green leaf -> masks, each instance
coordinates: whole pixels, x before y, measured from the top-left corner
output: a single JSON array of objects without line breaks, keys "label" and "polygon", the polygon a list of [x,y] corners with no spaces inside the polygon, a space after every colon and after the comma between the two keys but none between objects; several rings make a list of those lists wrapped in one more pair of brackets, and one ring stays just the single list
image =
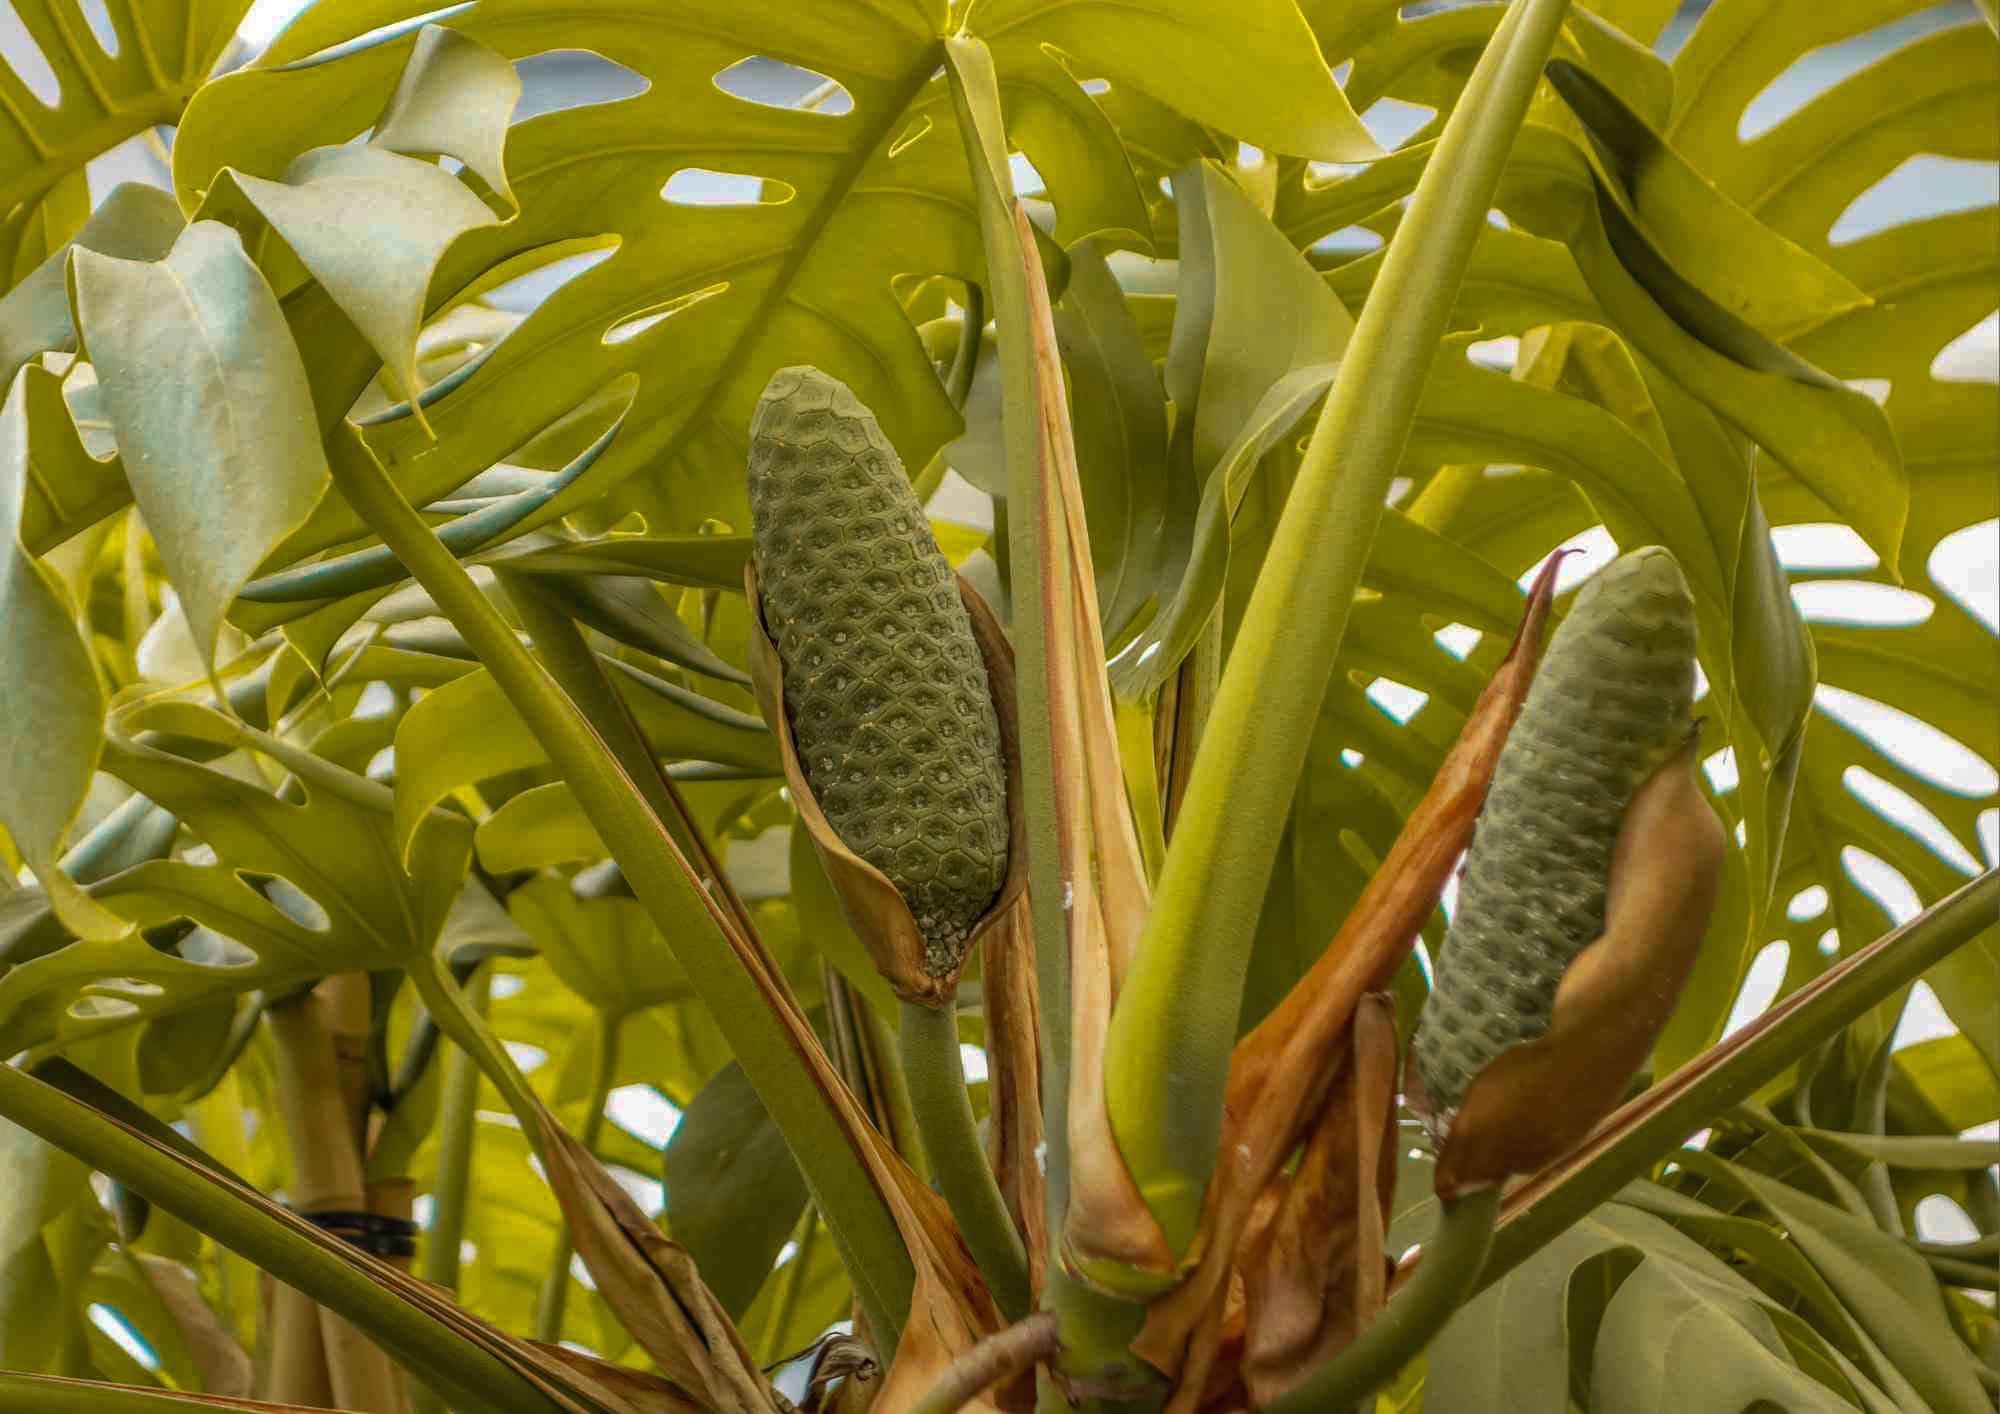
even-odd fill
[{"label": "green leaf", "polygon": [[[188,704],[163,703],[129,709],[106,742],[102,767],[179,817],[219,858],[213,865],[166,860],[143,864],[91,886],[92,900],[143,930],[185,919],[201,926],[165,949],[139,938],[73,942],[0,973],[0,1035],[12,1050],[94,1034],[254,989],[276,994],[328,973],[403,968],[431,948],[460,891],[471,842],[470,823],[439,812],[424,819],[405,855],[392,832],[392,797],[387,788],[258,735],[218,712]],[[216,765],[196,764],[123,733],[148,729],[234,745],[252,742],[300,770],[305,800],[285,799]],[[38,922],[31,914],[14,925],[25,932]],[[254,888],[245,876],[273,881]]]},{"label": "green leaf", "polygon": [[[1548,78],[1586,128],[1592,144],[1588,153],[1600,192],[1617,212],[1606,220],[1622,259],[1661,304],[1710,345],[1751,366],[1808,377],[1813,371],[1793,360],[1771,361],[1767,340],[1784,339],[1872,302],[1848,279],[1752,216],[1706,179],[1611,88],[1583,68],[1560,59],[1549,64]],[[1744,325],[1760,337],[1744,338]]]},{"label": "green leaf", "polygon": [[621,898],[578,899],[565,878],[545,874],[525,883],[508,895],[508,911],[538,946],[541,955],[561,982],[612,1021],[631,1011],[692,998],[693,991],[685,973],[638,902]]},{"label": "green leaf", "polygon": [[370,343],[399,390],[411,398],[423,391],[416,372],[416,347],[432,275],[448,247],[466,232],[495,223],[497,218],[468,186],[435,165],[372,146],[343,146],[307,153],[288,169],[281,183],[241,173],[226,173],[210,191],[202,211],[212,219],[231,212],[238,198],[264,219]]},{"label": "green leaf", "polygon": [[76,1159],[11,1123],[0,1119],[0,1169],[9,1175],[10,1200],[0,1212],[0,1361],[10,1368],[44,1369],[42,1363],[57,1352],[63,1326],[76,1320],[77,1313],[50,1299],[57,1274],[45,1232],[88,1191],[86,1170]]},{"label": "green leaf", "polygon": [[503,161],[507,127],[521,92],[521,80],[505,57],[451,29],[429,24],[418,32],[411,58],[369,140],[372,145],[409,156],[449,155],[460,161],[510,207],[514,203]]},{"label": "green leaf", "polygon": [[1770,1407],[1803,1414],[1851,1410],[1854,1406],[1787,1361],[1773,1323],[1748,1297],[1725,1298],[1713,1288],[1690,1281],[1662,1262],[1646,1262],[1633,1272],[1608,1303],[1597,1331],[1591,1386],[1593,1404],[1638,1413],[1695,1408],[1729,1410]]},{"label": "green leaf", "polygon": [[89,789],[97,765],[105,706],[104,692],[60,576],[36,560],[19,535],[28,492],[48,469],[40,452],[52,423],[58,446],[75,446],[57,376],[32,366],[15,376],[0,412],[0,624],[0,715],[10,723],[0,755],[0,822],[72,931],[96,939],[114,938],[130,930],[127,924],[92,903],[57,865],[60,849]]},{"label": "green leaf", "polygon": [[1152,594],[1158,575],[1167,498],[1167,414],[1161,386],[1120,287],[1097,246],[1093,242],[1069,249],[1070,278],[1055,312],[1055,327],[1065,366],[1077,460],[1105,641],[1115,645]]},{"label": "green leaf", "polygon": [[[10,383],[17,368],[42,352],[75,350],[76,336],[70,309],[67,268],[69,250],[78,247],[128,259],[157,260],[166,255],[186,224],[170,194],[153,187],[124,182],[112,190],[72,238],[51,252],[0,298],[0,372]],[[61,522],[61,512],[51,509],[50,519]],[[45,550],[31,531],[28,542]]]},{"label": "green leaf", "polygon": [[163,261],[146,264],[79,249],[73,257],[71,285],[79,323],[135,497],[185,609],[201,657],[210,670],[227,606],[270,548],[304,521],[328,483],[326,460],[315,428],[306,376],[277,301],[233,231],[205,220],[188,227]]},{"label": "green leaf", "polygon": [[511,572],[542,575],[587,574],[631,575],[696,588],[741,593],[744,582],[743,569],[750,555],[749,535],[714,534],[661,537],[614,535],[594,541],[524,544],[482,559],[489,564],[502,565]]},{"label": "green leaf", "polygon": [[176,123],[189,96],[202,84],[229,43],[252,0],[198,0],[167,7],[119,5],[111,15],[118,42],[108,48],[97,40],[74,6],[62,0],[15,0],[11,7],[29,42],[38,50],[61,90],[57,102],[45,106],[12,72],[0,83],[10,120],[0,141],[0,212],[11,218],[19,203],[36,201],[92,158],[149,127]]},{"label": "green leaf", "polygon": [[[397,838],[407,844],[431,808],[457,787],[547,762],[547,753],[488,672],[482,669],[431,691],[405,715],[395,731],[398,766],[395,794]],[[614,676],[634,679],[641,687],[622,693],[646,739],[661,757],[707,760],[777,771],[775,748],[761,720],[631,669]]]},{"label": "green leaf", "polygon": [[807,1206],[808,1192],[797,1164],[739,1066],[732,1062],[710,1081],[682,1117],[666,1147],[662,1168],[673,1239],[687,1248],[723,1307],[733,1316],[741,1316],[764,1283],[779,1252]]},{"label": "green leaf", "polygon": [[1991,1406],[1951,1325],[1937,1282],[1924,1261],[1903,1242],[1829,1204],[1740,1165],[1728,1165],[1691,1155],[1688,1164],[1711,1176],[1723,1178],[1771,1211],[1862,1324],[1938,1414],[1974,1414]]}]

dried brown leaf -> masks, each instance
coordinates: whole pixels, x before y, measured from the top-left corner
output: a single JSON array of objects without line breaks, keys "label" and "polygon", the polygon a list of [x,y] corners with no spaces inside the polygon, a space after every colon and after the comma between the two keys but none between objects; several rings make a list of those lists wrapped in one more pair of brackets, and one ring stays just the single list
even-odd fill
[{"label": "dried brown leaf", "polygon": [[1296,1174],[1284,1180],[1275,1216],[1259,1236],[1245,1238],[1240,1263],[1246,1295],[1246,1334],[1242,1365],[1243,1380],[1259,1406],[1280,1396],[1347,1345],[1381,1310],[1389,1272],[1385,1251],[1386,1217],[1395,1182],[1396,1037],[1394,1000],[1388,993],[1372,992],[1363,998],[1354,1017],[1351,1054],[1312,1129]]},{"label": "dried brown leaf", "polygon": [[989,1156],[1005,1203],[1023,1237],[1029,1261],[1031,1291],[1039,1298],[1048,1244],[1045,1204],[1045,1181],[1038,1158],[1044,1139],[1040,1081],[1040,1019],[1031,924],[1026,897],[1021,894],[1009,906],[1006,922],[983,934],[981,978],[989,1084]]},{"label": "dried brown leaf", "polygon": [[1535,581],[1516,639],[1429,787],[1328,949],[1264,1021],[1238,1042],[1232,1060],[1217,1169],[1207,1192],[1191,1275],[1153,1305],[1134,1350],[1182,1385],[1203,1385],[1220,1351],[1221,1307],[1251,1211],[1320,1108],[1347,1047],[1350,1023],[1362,995],[1388,986],[1434,906],[1451,869],[1468,844],[1501,751],[1533,680],[1554,583],[1554,557]]},{"label": "dried brown leaf", "polygon": [[185,1267],[164,1257],[137,1252],[136,1262],[172,1319],[208,1394],[247,1399],[254,1391],[254,1368],[250,1357],[203,1298],[191,1273]]},{"label": "dried brown leaf", "polygon": [[674,1383],[723,1414],[760,1414],[783,1407],[726,1313],[703,1282],[686,1250],[668,1240],[590,1151],[543,1109],[539,1109],[543,1156],[549,1182],[561,1206],[575,1248],[618,1319]]}]

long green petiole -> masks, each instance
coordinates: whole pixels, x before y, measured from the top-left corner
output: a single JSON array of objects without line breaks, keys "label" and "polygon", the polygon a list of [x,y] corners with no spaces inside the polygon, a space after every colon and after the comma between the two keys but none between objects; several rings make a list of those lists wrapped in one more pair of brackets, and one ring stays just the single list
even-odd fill
[{"label": "long green petiole", "polygon": [[828,1222],[873,1328],[899,1331],[907,1320],[915,1270],[890,1212],[796,1044],[797,1028],[788,1028],[773,1008],[787,1003],[774,980],[761,987],[720,905],[694,878],[689,864],[589,721],[522,644],[451,552],[442,545],[355,432],[347,428],[328,440],[335,485],[416,578],[470,645],[540,741],[684,968],[794,1154],[799,1155],[815,1200]]},{"label": "long green petiole", "polygon": [[321,1249],[279,1215],[262,1208],[232,1182],[184,1156],[153,1145],[124,1126],[12,1066],[0,1065],[0,1115],[146,1197],[150,1202],[246,1258],[356,1326],[461,1409],[507,1414],[511,1411],[555,1410],[557,1406],[537,1387],[506,1364],[403,1297],[357,1263]]},{"label": "long green petiole", "polygon": [[1567,0],[1517,0],[1477,63],[1390,245],[1304,455],[1216,692],[1136,962],[1116,1005],[1106,1053],[1105,1086],[1113,1129],[1130,1171],[1176,1253],[1185,1253],[1194,1240],[1220,1137],[1223,1102],[1251,943],[1294,792],[1363,570],[1428,377],[1507,159],[1569,5]]},{"label": "long green petiole", "polygon": [[1501,1192],[1498,1185],[1442,1204],[1435,1229],[1423,1246],[1424,1257],[1408,1282],[1346,1350],[1285,1395],[1265,1406],[1266,1414],[1315,1414],[1319,1411],[1348,1411],[1389,1381],[1412,1358],[1420,1352],[1472,1292],[1491,1246]]},{"label": "long green petiole", "polygon": [[939,1187],[1002,1314],[1011,1322],[1025,1317],[1032,1305],[1025,1247],[1004,1202],[981,1143],[966,1090],[956,1019],[951,1008],[937,1009],[906,1001],[901,1008],[900,1045],[913,1111]]},{"label": "long green petiole", "polygon": [[1993,925],[2000,899],[2000,870],[1988,870],[1921,914],[1832,967],[1605,1120],[1594,1136],[1567,1157],[1511,1192],[1481,1286],[1499,1279],[1681,1144],[1686,1136],[1709,1124],[1881,1002]]}]

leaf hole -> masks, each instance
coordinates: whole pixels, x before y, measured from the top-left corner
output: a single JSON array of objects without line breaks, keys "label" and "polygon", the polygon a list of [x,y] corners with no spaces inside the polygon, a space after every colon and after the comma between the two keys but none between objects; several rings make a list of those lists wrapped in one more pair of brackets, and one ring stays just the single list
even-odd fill
[{"label": "leaf hole", "polygon": [[625,101],[645,94],[652,84],[644,75],[623,64],[583,49],[557,49],[523,57],[513,64],[522,86],[511,120],[515,124],[543,114]]},{"label": "leaf hole", "polygon": [[2000,791],[2000,778],[1993,766],[1959,740],[1922,719],[1871,698],[1824,683],[1815,688],[1815,704],[1843,726],[1868,740],[1875,748],[1912,774],[1954,793],[1980,799]]},{"label": "leaf hole", "polygon": [[1841,944],[1840,935],[1837,929],[1827,928],[1820,936],[1816,945],[1817,952],[1824,958],[1832,958],[1838,955]]},{"label": "leaf hole", "polygon": [[12,0],[0,0],[0,58],[34,97],[47,108],[55,109],[62,99],[62,86],[48,60],[21,19]]},{"label": "leaf hole", "polygon": [[1981,1235],[1978,1228],[1962,1206],[1947,1195],[1934,1193],[1921,1198],[1913,1209],[1918,1240],[1930,1242],[1956,1244],[1977,1241]]},{"label": "leaf hole", "polygon": [[1384,150],[1394,150],[1428,126],[1437,116],[1435,107],[1411,103],[1391,97],[1384,97],[1377,100],[1359,115],[1363,124]]},{"label": "leaf hole", "polygon": [[1992,384],[2000,381],[2000,310],[1982,318],[1942,347],[1930,366],[1931,377],[1940,381]]},{"label": "leaf hole", "polygon": [[159,1358],[151,1346],[140,1334],[137,1328],[117,1309],[100,1302],[88,1306],[88,1316],[93,1325],[134,1361],[149,1371],[157,1371],[160,1367]]},{"label": "leaf hole", "polygon": [[1016,151],[1009,154],[1011,174],[1017,195],[1025,196],[1040,194],[1046,190],[1046,183],[1026,153]]},{"label": "leaf hole", "polygon": [[891,142],[887,150],[887,156],[892,159],[899,156],[933,130],[934,120],[928,114],[920,114],[909,122]]},{"label": "leaf hole", "polygon": [[1891,1051],[1904,1049],[1929,1040],[1941,1039],[1955,1034],[1957,1030],[1930,985],[1921,980],[1913,984],[1891,1043]]},{"label": "leaf hole", "polygon": [[1927,596],[1894,586],[1854,580],[1818,580],[1791,585],[1791,595],[1802,616],[1809,621],[1879,627],[1914,626],[1927,621],[1937,606]]},{"label": "leaf hole", "polygon": [[1511,372],[1517,361],[1519,349],[1519,339],[1515,336],[1504,336],[1492,339],[1477,341],[1467,345],[1465,353],[1468,361],[1479,367],[1501,372]]},{"label": "leaf hole", "polygon": [[260,960],[259,955],[247,945],[205,927],[197,927],[177,944],[176,952],[183,959],[196,965],[221,970],[230,970],[256,965]]},{"label": "leaf hole", "polygon": [[612,1089],[607,1099],[606,1114],[625,1131],[656,1148],[664,1148],[682,1119],[682,1111],[651,1084],[636,1083]]},{"label": "leaf hole", "polygon": [[1781,940],[1767,943],[1752,960],[1722,1033],[1725,1037],[1740,1029],[1765,1011],[1776,998],[1783,981],[1789,959],[1789,945]]},{"label": "leaf hole", "polygon": [[1979,865],[1964,845],[1935,814],[1902,789],[1863,767],[1850,765],[1842,774],[1842,785],[1878,815],[1924,843],[1930,850],[1969,876],[1979,872]]},{"label": "leaf hole", "polygon": [[1853,199],[1831,227],[1828,238],[1834,247],[1849,244],[1892,226],[1963,211],[1986,208],[2000,202],[2000,164],[1921,154],[1909,158]]},{"label": "leaf hole", "polygon": [[611,345],[628,341],[663,321],[727,291],[730,287],[729,282],[719,282],[699,290],[635,311],[606,330],[601,342]]},{"label": "leaf hole", "polygon": [[667,203],[683,206],[737,206],[782,205],[796,197],[796,188],[781,180],[748,174],[689,166],[676,171],[661,188],[660,195]]},{"label": "leaf hole", "polygon": [[[261,880],[260,891],[275,908],[296,925],[309,931],[320,933],[330,932],[332,927],[330,916],[322,905],[283,877],[267,876]],[[257,887],[251,876],[238,872],[245,882]]]},{"label": "leaf hole", "polygon": [[1787,916],[1794,921],[1808,921],[1824,913],[1829,903],[1829,893],[1823,885],[1814,884],[1795,894],[1787,904]]},{"label": "leaf hole", "polygon": [[1307,248],[1312,254],[1349,260],[1379,250],[1384,246],[1383,236],[1366,226],[1352,225],[1337,230],[1315,241]]},{"label": "leaf hole", "polygon": [[1939,540],[1926,563],[1929,577],[1948,597],[1992,631],[2000,633],[2000,519],[1989,519],[1957,530]]},{"label": "leaf hole", "polygon": [[1451,623],[1436,631],[1433,636],[1436,642],[1447,652],[1461,661],[1467,660],[1485,636],[1482,631],[1461,623]]},{"label": "leaf hole", "polygon": [[1095,97],[1102,96],[1110,91],[1111,85],[1108,80],[1101,78],[1092,78],[1079,81],[1079,85],[1084,92]]},{"label": "leaf hole", "polygon": [[1851,845],[1842,848],[1840,856],[1843,870],[1857,887],[1877,904],[1893,925],[1900,926],[1921,913],[1922,903],[1915,889],[1903,874],[1872,853]]},{"label": "leaf hole", "polygon": [[1746,106],[1738,122],[1737,137],[1745,143],[1754,140],[1864,67],[1906,43],[1962,17],[1957,6],[1948,2],[1848,38],[1806,51],[1777,75]]},{"label": "leaf hole", "polygon": [[838,81],[816,71],[760,55],[753,55],[735,62],[712,76],[716,86],[731,97],[764,106],[813,112],[828,116],[842,116],[854,110],[852,94]]},{"label": "leaf hole", "polygon": [[1788,570],[1872,569],[1879,565],[1879,558],[1852,527],[1843,523],[1813,522],[1774,527],[1770,535],[1782,566]]},{"label": "leaf hole", "polygon": [[1364,695],[1387,715],[1400,724],[1409,722],[1429,700],[1429,695],[1417,689],[1385,677],[1377,677],[1364,690]]},{"label": "leaf hole", "polygon": [[115,57],[119,52],[119,39],[116,26],[105,0],[76,0],[77,6],[81,12],[96,42],[108,57]]}]

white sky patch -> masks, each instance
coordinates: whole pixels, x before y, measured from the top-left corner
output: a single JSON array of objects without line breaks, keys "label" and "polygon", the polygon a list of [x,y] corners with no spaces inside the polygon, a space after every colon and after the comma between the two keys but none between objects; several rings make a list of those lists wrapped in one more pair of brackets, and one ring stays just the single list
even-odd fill
[{"label": "white sky patch", "polygon": [[[1596,526],[1571,537],[1556,548],[1574,552],[1564,556],[1557,572],[1556,592],[1560,594],[1574,587],[1617,557],[1619,550],[1617,543],[1604,527]],[[1518,583],[1523,590],[1529,590],[1547,557],[1545,556],[1520,577]]]},{"label": "white sky patch", "polygon": [[963,1072],[967,1083],[977,1083],[987,1081],[989,1072],[986,1053],[982,1048],[962,1043],[959,1047]]},{"label": "white sky patch", "polygon": [[159,1369],[159,1360],[152,1348],[142,1339],[135,1328],[116,1310],[101,1303],[94,1303],[88,1309],[89,1318],[102,1332],[137,1362],[150,1371]]},{"label": "white sky patch", "polygon": [[1467,659],[1484,637],[1482,631],[1460,623],[1452,623],[1436,631],[1433,636],[1439,645],[1461,661]]},{"label": "white sky patch", "polygon": [[664,1148],[680,1121],[683,1113],[650,1084],[632,1084],[612,1089],[607,1100],[606,1113],[620,1127],[653,1146]]},{"label": "white sky patch", "polygon": [[1776,996],[1787,967],[1789,948],[1784,941],[1774,941],[1764,946],[1753,960],[1722,1033],[1725,1038],[1739,1029],[1767,1009]]},{"label": "white sky patch", "polygon": [[1824,684],[1815,689],[1815,702],[1833,718],[1866,737],[1899,764],[1939,786],[1963,795],[1982,797],[2000,791],[2000,773],[1970,749],[1922,719],[1867,697]]},{"label": "white sky patch", "polygon": [[1787,916],[1796,921],[1806,921],[1818,916],[1825,911],[1830,901],[1827,889],[1821,885],[1815,884],[1794,895],[1787,905]]},{"label": "white sky patch", "polygon": [[1365,695],[1386,713],[1399,723],[1407,723],[1429,700],[1429,694],[1387,678],[1376,678],[1365,690]]}]

